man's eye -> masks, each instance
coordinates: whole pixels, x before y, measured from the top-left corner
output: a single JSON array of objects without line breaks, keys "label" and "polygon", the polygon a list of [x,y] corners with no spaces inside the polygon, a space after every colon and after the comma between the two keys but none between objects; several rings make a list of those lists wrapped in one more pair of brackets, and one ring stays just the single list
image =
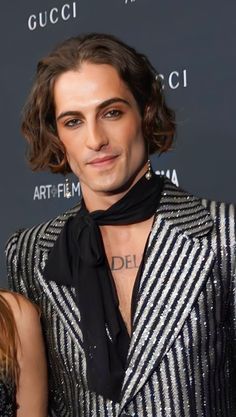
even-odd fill
[{"label": "man's eye", "polygon": [[77,126],[81,124],[81,120],[79,119],[70,119],[70,120],[65,122],[65,126],[69,127],[73,127]]},{"label": "man's eye", "polygon": [[115,110],[112,110],[108,111],[105,115],[106,118],[117,118],[121,116],[122,112],[119,110],[113,109]]}]

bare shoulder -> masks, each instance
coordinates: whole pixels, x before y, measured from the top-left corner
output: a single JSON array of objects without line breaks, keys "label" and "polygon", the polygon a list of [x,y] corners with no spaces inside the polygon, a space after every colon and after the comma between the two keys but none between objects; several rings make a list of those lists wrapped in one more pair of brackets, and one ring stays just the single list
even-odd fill
[{"label": "bare shoulder", "polygon": [[18,329],[24,326],[32,325],[40,320],[40,316],[38,308],[30,301],[27,298],[20,294],[9,291],[0,291],[0,295],[6,300],[11,309]]}]

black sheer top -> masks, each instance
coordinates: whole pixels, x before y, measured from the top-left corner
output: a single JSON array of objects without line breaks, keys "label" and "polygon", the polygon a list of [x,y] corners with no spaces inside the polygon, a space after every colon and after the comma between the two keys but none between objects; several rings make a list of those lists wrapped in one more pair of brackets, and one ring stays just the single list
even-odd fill
[{"label": "black sheer top", "polygon": [[0,416],[3,417],[15,417],[17,408],[16,403],[16,396],[15,387],[13,383],[9,382],[4,382],[0,379]]}]

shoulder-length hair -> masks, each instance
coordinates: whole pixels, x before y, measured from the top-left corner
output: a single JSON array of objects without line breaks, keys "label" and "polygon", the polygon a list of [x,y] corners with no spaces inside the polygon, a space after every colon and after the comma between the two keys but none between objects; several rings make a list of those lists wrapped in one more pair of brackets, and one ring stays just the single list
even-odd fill
[{"label": "shoulder-length hair", "polygon": [[19,366],[17,356],[17,346],[19,346],[19,338],[14,318],[13,313],[9,304],[5,297],[1,293],[5,293],[5,290],[1,289],[0,298],[0,376],[2,380],[10,380],[17,384],[19,377]]},{"label": "shoulder-length hair", "polygon": [[53,172],[60,172],[65,174],[71,171],[67,161],[64,147],[57,134],[54,104],[54,85],[56,80],[62,73],[79,68],[84,61],[96,64],[107,64],[113,66],[132,93],[137,102],[142,117],[143,129],[143,134],[147,144],[147,149],[150,154],[157,152],[161,153],[169,149],[172,143],[175,131],[175,123],[174,112],[166,105],[160,80],[151,64],[147,58],[112,35],[94,33],[87,35],[70,38],[60,45],[47,56],[38,63],[36,78],[30,94],[23,111],[22,131],[29,144],[27,157],[32,170],[49,169]]}]

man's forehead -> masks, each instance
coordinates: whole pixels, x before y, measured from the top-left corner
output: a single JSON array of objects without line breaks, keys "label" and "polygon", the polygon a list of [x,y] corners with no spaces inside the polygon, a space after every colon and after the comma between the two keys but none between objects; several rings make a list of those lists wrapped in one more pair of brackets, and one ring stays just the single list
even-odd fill
[{"label": "man's forehead", "polygon": [[110,65],[104,64],[99,64],[85,63],[77,69],[68,71],[60,75],[56,81],[54,87],[54,98],[56,106],[60,101],[64,108],[68,104],[72,105],[73,104],[84,106],[100,106],[102,103],[110,100],[124,102],[128,103],[134,99],[132,94],[127,85],[120,77],[116,69]]}]

